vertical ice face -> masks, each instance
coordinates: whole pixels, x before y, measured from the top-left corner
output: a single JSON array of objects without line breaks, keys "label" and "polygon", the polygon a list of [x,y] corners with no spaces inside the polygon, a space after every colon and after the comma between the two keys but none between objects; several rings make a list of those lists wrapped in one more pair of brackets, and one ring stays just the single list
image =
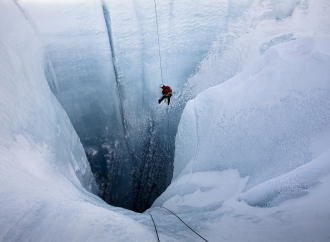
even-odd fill
[{"label": "vertical ice face", "polygon": [[39,36],[17,6],[10,0],[1,0],[0,5],[0,125],[0,234],[0,241],[128,241],[133,237],[135,241],[152,241],[154,237],[153,231],[121,213],[120,209],[111,208],[91,192],[97,193],[97,188],[83,148],[77,135],[67,115],[52,92],[45,76],[45,71],[50,71],[46,67],[44,48]]},{"label": "vertical ice face", "polygon": [[[89,159],[93,171],[96,176],[97,181],[101,186],[101,195],[106,201],[115,205],[121,205],[125,207],[131,207],[132,199],[131,182],[132,158],[125,134],[122,112],[120,94],[112,58],[112,52],[102,6],[100,1],[91,1],[71,1],[65,2],[51,1],[43,4],[38,1],[18,1],[19,5],[29,21],[35,26],[37,32],[46,45],[46,50],[49,55],[54,72],[47,76],[51,87],[56,86],[53,90],[57,98],[67,113],[80,138]],[[47,64],[46,69],[52,69]]]},{"label": "vertical ice face", "polygon": [[[154,1],[107,1],[103,1],[108,30],[113,52],[114,64],[118,74],[118,81],[122,103],[124,122],[126,128],[128,141],[134,157],[134,183],[137,187],[135,201],[136,210],[141,211],[150,206],[155,198],[160,195],[169,184],[172,176],[174,152],[174,138],[176,130],[185,101],[178,98],[180,94],[187,77],[193,73],[197,64],[207,52],[212,42],[216,37],[217,30],[223,26],[223,14],[222,9],[226,7],[227,2],[209,1],[196,1],[192,2],[180,1],[156,1],[159,36],[159,46],[157,33],[156,16]],[[161,95],[161,90],[158,86],[162,83],[159,53],[160,47],[164,84],[171,86],[174,91],[174,97],[169,107],[158,105],[157,101]]]},{"label": "vertical ice face", "polygon": [[44,47],[35,31],[17,6],[11,1],[1,1],[1,8],[0,21],[7,24],[0,25],[0,43],[1,47],[0,52],[1,83],[0,87],[1,93],[0,101],[1,107],[0,119],[1,123],[0,155],[2,186],[8,187],[12,186],[12,190],[19,189],[16,183],[11,184],[10,180],[21,179],[14,176],[15,170],[26,171],[26,175],[23,179],[30,176],[40,179],[40,183],[49,182],[54,177],[69,180],[80,190],[97,193],[97,188],[82,146],[78,137],[71,124],[69,119],[50,89],[44,74],[44,62],[45,58]]}]

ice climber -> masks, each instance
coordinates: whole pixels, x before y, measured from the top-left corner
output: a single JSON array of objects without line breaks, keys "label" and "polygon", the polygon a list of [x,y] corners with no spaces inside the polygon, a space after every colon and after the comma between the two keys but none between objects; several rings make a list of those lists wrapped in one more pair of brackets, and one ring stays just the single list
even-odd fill
[{"label": "ice climber", "polygon": [[170,98],[172,95],[172,89],[168,86],[166,86],[162,84],[161,83],[160,88],[162,88],[162,92],[163,96],[162,98],[158,100],[159,104],[165,99],[167,98],[168,100],[168,106],[170,103]]}]

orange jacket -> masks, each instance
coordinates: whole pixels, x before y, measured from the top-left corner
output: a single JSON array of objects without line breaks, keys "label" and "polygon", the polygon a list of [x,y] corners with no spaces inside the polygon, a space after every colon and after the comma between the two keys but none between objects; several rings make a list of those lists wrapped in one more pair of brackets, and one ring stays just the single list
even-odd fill
[{"label": "orange jacket", "polygon": [[163,89],[162,92],[163,95],[167,95],[169,97],[173,96],[172,95],[172,89],[168,86],[163,86],[162,89]]}]

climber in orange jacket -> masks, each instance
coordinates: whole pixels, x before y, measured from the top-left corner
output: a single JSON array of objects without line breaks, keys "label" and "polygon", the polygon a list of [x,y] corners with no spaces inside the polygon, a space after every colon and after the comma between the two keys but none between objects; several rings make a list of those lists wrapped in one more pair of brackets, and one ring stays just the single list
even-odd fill
[{"label": "climber in orange jacket", "polygon": [[167,98],[168,100],[168,106],[170,103],[170,98],[172,95],[172,89],[168,86],[166,86],[162,84],[161,83],[160,88],[162,88],[162,92],[163,96],[162,98],[158,100],[159,104],[165,99]]}]

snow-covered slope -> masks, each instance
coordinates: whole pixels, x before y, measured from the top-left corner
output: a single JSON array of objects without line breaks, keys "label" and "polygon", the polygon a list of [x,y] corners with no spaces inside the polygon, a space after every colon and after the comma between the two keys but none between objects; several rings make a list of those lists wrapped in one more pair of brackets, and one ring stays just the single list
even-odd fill
[{"label": "snow-covered slope", "polygon": [[222,84],[204,91],[193,100],[189,101],[182,115],[176,139],[176,146],[173,181],[167,189],[154,203],[153,207],[164,206],[180,214],[195,226],[204,228],[205,237],[213,241],[223,239],[231,241],[328,241],[330,234],[329,229],[330,221],[330,97],[330,35],[302,39],[274,46],[267,51],[263,56],[243,70],[240,74]]}]

